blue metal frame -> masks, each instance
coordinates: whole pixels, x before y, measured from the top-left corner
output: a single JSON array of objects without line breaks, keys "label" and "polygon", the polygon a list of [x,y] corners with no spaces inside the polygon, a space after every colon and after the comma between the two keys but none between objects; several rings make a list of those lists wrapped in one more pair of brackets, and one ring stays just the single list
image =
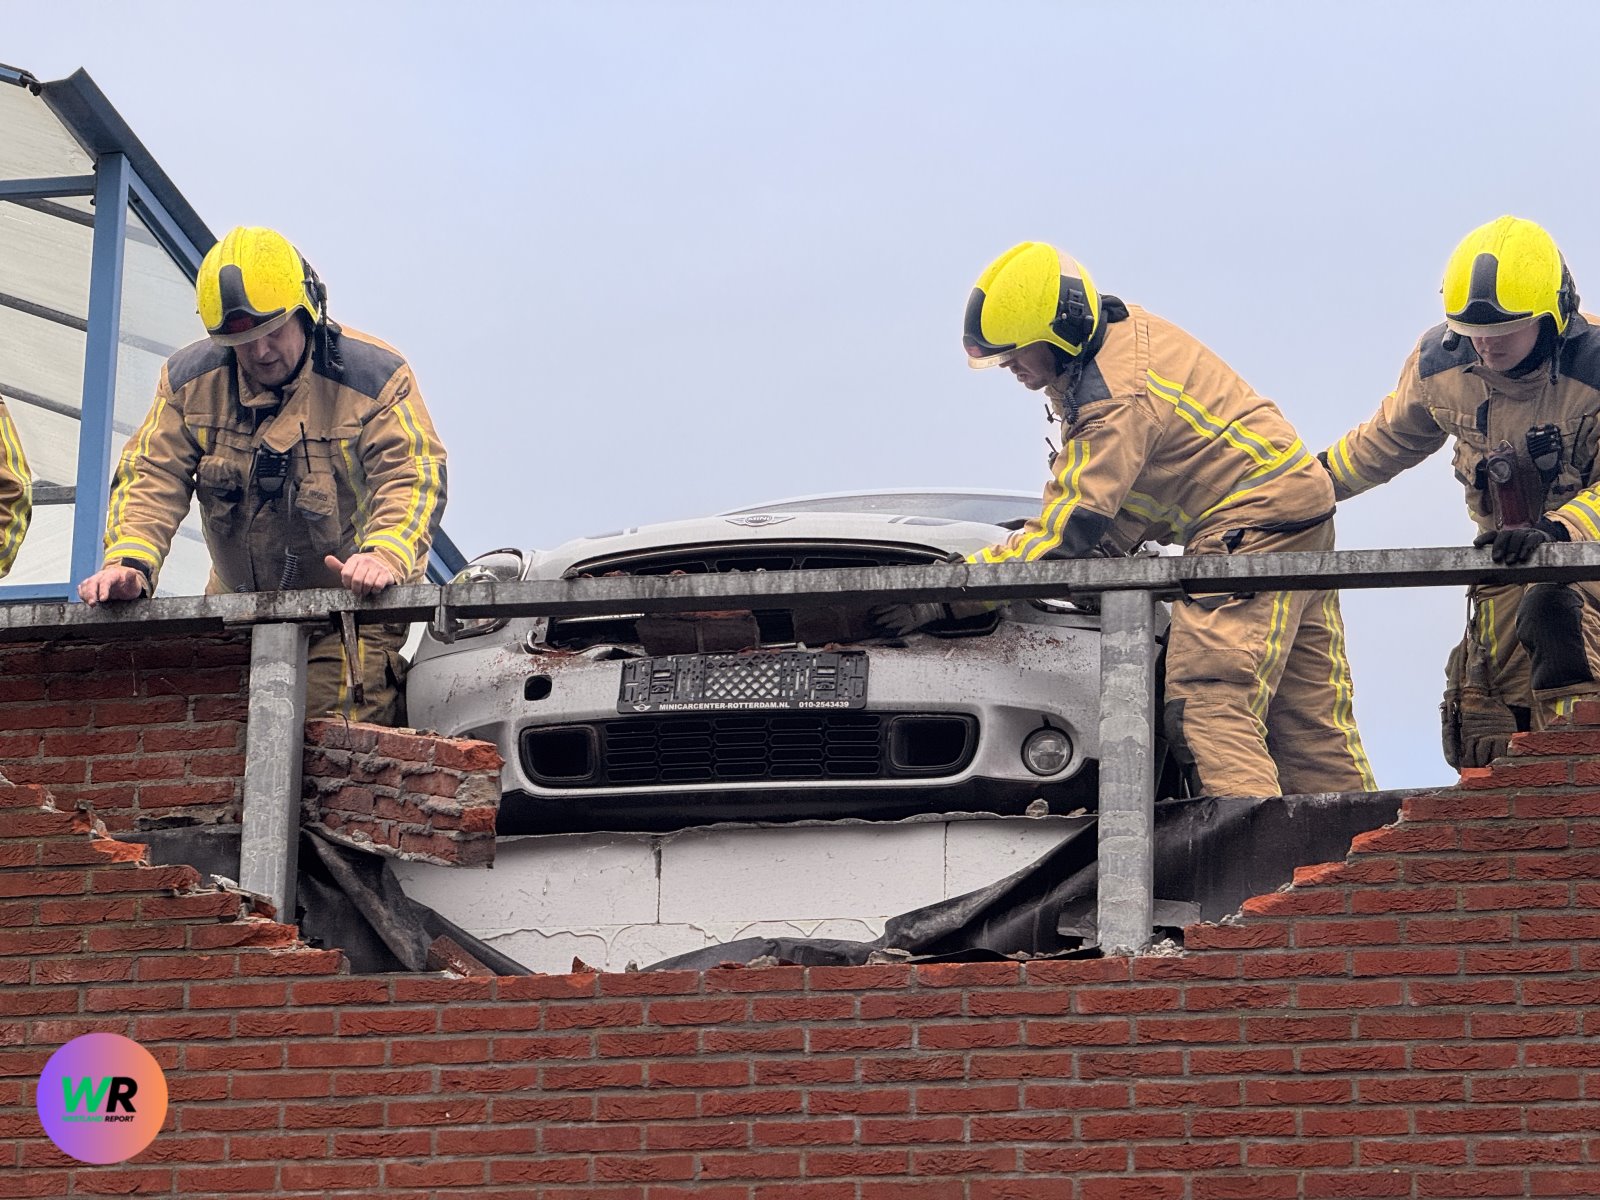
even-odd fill
[{"label": "blue metal frame", "polygon": [[79,176],[0,180],[0,199],[44,199],[82,196],[95,194],[96,177],[92,175]]},{"label": "blue metal frame", "polygon": [[70,579],[82,581],[101,566],[112,457],[112,424],[115,396],[130,169],[125,154],[102,154],[96,164],[95,212],[91,260],[89,300],[76,482]]},{"label": "blue metal frame", "polygon": [[427,574],[428,581],[438,584],[447,583],[466,566],[468,560],[442,528],[436,531],[430,550]]},{"label": "blue metal frame", "polygon": [[130,202],[153,235],[166,251],[185,271],[192,280],[196,277],[208,245],[204,248],[198,247],[183,228],[172,216],[155,191],[148,186],[135,169],[129,172]]}]

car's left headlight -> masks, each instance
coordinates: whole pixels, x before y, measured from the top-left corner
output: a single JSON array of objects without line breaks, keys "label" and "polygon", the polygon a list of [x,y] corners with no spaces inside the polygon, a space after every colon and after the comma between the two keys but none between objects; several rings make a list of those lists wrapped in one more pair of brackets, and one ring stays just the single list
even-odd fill
[{"label": "car's left headlight", "polygon": [[[452,578],[451,585],[484,581],[513,582],[521,579],[526,568],[522,552],[513,548],[503,548],[486,553],[473,560]],[[507,623],[508,617],[495,617],[462,621],[451,619],[449,629],[442,628],[437,615],[428,625],[429,632],[436,640],[446,643],[468,637],[483,635],[503,627]]]}]

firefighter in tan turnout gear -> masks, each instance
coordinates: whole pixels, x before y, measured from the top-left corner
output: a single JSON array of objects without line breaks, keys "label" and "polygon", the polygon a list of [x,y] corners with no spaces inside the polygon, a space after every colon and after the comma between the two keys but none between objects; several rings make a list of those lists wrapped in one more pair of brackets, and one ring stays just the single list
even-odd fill
[{"label": "firefighter in tan turnout gear", "polygon": [[[1039,517],[971,561],[991,563],[1126,553],[1146,540],[1181,545],[1192,555],[1332,549],[1334,500],[1329,481],[1283,415],[1198,340],[1165,320],[1098,290],[1081,265],[1048,244],[1023,242],[985,269],[968,301],[963,340],[972,367],[1004,365],[1030,390],[1044,390],[1062,435]],[[1164,717],[1170,746],[1193,761],[1205,794],[1237,796],[1372,790],[1375,786],[1353,715],[1351,678],[1335,591],[1199,596],[1174,605],[1167,652]]]},{"label": "firefighter in tan turnout gear", "polygon": [[[1422,335],[1396,386],[1372,417],[1322,453],[1341,501],[1384,482],[1454,441],[1454,472],[1465,488],[1468,512],[1480,531],[1473,545],[1491,547],[1494,562],[1522,563],[1547,541],[1600,540],[1600,328],[1581,312],[1570,274],[1553,238],[1533,221],[1504,216],[1467,234],[1447,260],[1443,285],[1445,321]],[[1526,585],[1470,588],[1468,631],[1450,659],[1443,716],[1445,754],[1452,766],[1481,766],[1506,749],[1512,732],[1543,727],[1579,698],[1600,696],[1600,583]]]},{"label": "firefighter in tan turnout gear", "polygon": [[0,579],[8,573],[15,561],[31,519],[31,476],[16,428],[4,404],[0,400]]},{"label": "firefighter in tan turnout gear", "polygon": [[[406,360],[383,342],[328,320],[324,285],[284,236],[263,228],[237,228],[205,256],[196,282],[199,313],[210,337],[176,352],[164,365],[152,409],[120,455],[111,492],[103,568],[78,586],[85,603],[131,599],[154,592],[171,541],[196,491],[212,566],[208,593],[344,587],[361,597],[424,578],[429,547],[446,501],[445,455]],[[313,638],[309,654],[307,711],[392,724],[404,722],[399,652],[405,628],[362,625],[355,669],[347,668],[337,632]]]}]

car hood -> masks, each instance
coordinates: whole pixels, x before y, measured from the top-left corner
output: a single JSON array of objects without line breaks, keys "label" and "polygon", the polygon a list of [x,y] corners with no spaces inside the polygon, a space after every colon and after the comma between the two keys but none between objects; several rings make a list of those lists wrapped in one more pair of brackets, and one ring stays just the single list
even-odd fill
[{"label": "car hood", "polygon": [[640,551],[769,542],[815,542],[835,544],[892,545],[923,547],[940,554],[969,554],[1006,538],[1007,530],[990,524],[929,517],[846,513],[749,513],[653,524],[603,535],[573,540],[547,551],[533,553],[528,578],[557,578],[569,569]]}]

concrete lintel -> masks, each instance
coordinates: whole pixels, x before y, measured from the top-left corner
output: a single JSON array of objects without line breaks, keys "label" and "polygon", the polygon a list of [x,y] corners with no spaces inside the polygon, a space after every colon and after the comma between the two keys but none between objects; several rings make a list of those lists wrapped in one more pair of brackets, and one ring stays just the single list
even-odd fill
[{"label": "concrete lintel", "polygon": [[253,630],[242,822],[240,882],[245,889],[270,896],[282,922],[293,925],[303,769],[308,627],[292,623],[260,624]]},{"label": "concrete lintel", "polygon": [[1098,926],[1100,946],[1108,953],[1136,953],[1150,942],[1152,930],[1154,789],[1153,768],[1154,634],[1152,597],[1141,592],[1121,591],[1106,594],[1102,601],[1100,763],[1098,849]]}]

